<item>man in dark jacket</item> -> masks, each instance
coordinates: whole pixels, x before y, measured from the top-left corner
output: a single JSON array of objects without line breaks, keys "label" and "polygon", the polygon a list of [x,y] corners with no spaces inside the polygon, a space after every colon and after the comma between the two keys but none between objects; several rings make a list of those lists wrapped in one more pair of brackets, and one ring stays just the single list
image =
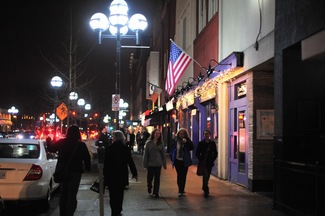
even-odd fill
[{"label": "man in dark jacket", "polygon": [[209,192],[209,187],[208,185],[211,172],[214,165],[214,163],[217,157],[217,153],[216,144],[213,140],[210,139],[211,134],[209,130],[204,130],[203,135],[204,135],[204,139],[199,142],[196,151],[196,156],[200,162],[205,164],[205,168],[206,168],[203,174],[202,187],[203,192],[204,190],[204,196],[208,198]]},{"label": "man in dark jacket", "polygon": [[101,146],[106,147],[107,147],[111,144],[109,139],[108,136],[107,131],[108,133],[108,126],[104,125],[106,126],[100,126],[99,129],[100,133],[96,142],[95,145],[101,147]]},{"label": "man in dark jacket", "polygon": [[104,165],[104,181],[106,186],[108,186],[109,193],[110,199],[110,205],[112,213],[111,216],[119,215],[121,214],[123,202],[124,193],[124,189],[128,182],[128,166],[132,174],[132,178],[138,179],[137,170],[130,151],[125,144],[125,137],[122,131],[117,130],[112,133],[112,144],[106,151]]}]

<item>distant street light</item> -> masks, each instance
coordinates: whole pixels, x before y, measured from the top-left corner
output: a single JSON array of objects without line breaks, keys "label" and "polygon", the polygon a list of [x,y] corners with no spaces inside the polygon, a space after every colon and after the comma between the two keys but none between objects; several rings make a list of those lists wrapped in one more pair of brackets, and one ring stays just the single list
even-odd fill
[{"label": "distant street light", "polygon": [[119,123],[120,125],[124,125],[124,121],[123,119],[127,114],[129,105],[128,103],[124,101],[125,100],[121,98],[120,101],[119,108],[120,106],[119,115]]},{"label": "distant street light", "polygon": [[[127,3],[123,0],[113,0],[109,8],[110,9],[110,13],[108,17],[102,13],[97,13],[92,16],[89,23],[91,29],[98,32],[98,42],[100,45],[103,38],[116,38],[116,79],[115,88],[116,94],[114,98],[120,98],[120,54],[122,46],[121,45],[121,38],[136,38],[136,45],[140,45],[139,34],[140,32],[145,30],[148,24],[145,16],[141,14],[134,14],[129,20],[128,13],[128,7]],[[118,105],[119,101],[115,101],[113,98],[112,105],[112,110],[115,111],[116,127],[115,129],[119,129],[118,117],[119,109]],[[129,27],[136,35],[127,35]],[[132,48],[149,48],[147,47],[136,46]],[[110,35],[103,32],[109,29]]]},{"label": "distant street light", "polygon": [[12,106],[9,110],[8,108],[8,113],[11,114],[12,118],[17,118],[16,114],[20,111],[14,107],[16,106]]},{"label": "distant street light", "polygon": [[[78,93],[73,91],[74,92],[70,92],[69,95],[68,108],[70,111],[75,108],[74,103],[71,103],[71,101],[76,101],[78,98]],[[67,123],[68,127],[70,124],[70,114],[68,116]]]},{"label": "distant street light", "polygon": [[9,110],[8,108],[8,113],[15,115],[16,114],[20,111],[14,107],[16,106],[12,106]]},{"label": "distant street light", "polygon": [[[88,104],[85,104],[85,110],[87,111],[91,110],[91,106],[88,102]],[[87,118],[89,116],[88,113],[85,113],[84,117]]]},{"label": "distant street light", "polygon": [[54,135],[53,140],[55,141],[57,137],[56,136],[57,132],[56,125],[57,116],[56,115],[56,107],[58,103],[58,89],[62,86],[63,82],[61,78],[58,76],[54,76],[51,80],[51,86],[54,88],[55,92],[54,109]]},{"label": "distant street light", "polygon": [[70,92],[69,97],[70,100],[77,100],[78,98],[78,94],[75,92]]},{"label": "distant street light", "polygon": [[78,106],[80,106],[80,107],[85,105],[85,100],[81,98],[80,99],[79,98],[77,102]]},{"label": "distant street light", "polygon": [[89,111],[90,109],[91,111],[91,105],[90,104],[86,104],[85,106],[85,110]]}]

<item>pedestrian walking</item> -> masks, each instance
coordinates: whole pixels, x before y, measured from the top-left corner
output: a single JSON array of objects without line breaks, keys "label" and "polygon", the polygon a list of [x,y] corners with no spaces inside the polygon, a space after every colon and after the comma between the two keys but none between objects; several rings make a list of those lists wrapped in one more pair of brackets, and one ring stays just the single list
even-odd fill
[{"label": "pedestrian walking", "polygon": [[103,125],[99,127],[99,131],[100,131],[97,141],[95,142],[95,146],[101,147],[105,147],[105,148],[109,146],[110,145],[110,141],[108,135],[108,127],[107,125]]},{"label": "pedestrian walking", "polygon": [[140,128],[136,134],[136,140],[138,153],[143,154],[142,152],[143,148],[143,142],[142,144],[143,138],[142,133]]},{"label": "pedestrian walking", "polygon": [[126,144],[129,148],[132,153],[134,151],[135,139],[134,129],[132,128],[130,129],[128,129],[127,133],[126,137],[127,135],[127,140]]},{"label": "pedestrian walking", "polygon": [[194,149],[194,147],[193,143],[190,139],[187,130],[184,128],[180,128],[176,134],[176,136],[173,140],[172,142],[170,155],[173,167],[174,168],[175,166],[177,174],[178,196],[181,197],[185,195],[185,188],[186,180],[188,169],[188,167],[192,165],[192,160],[190,152]]},{"label": "pedestrian walking", "polygon": [[47,144],[49,152],[58,152],[58,164],[63,163],[65,167],[65,175],[63,180],[60,184],[60,198],[59,202],[60,210],[60,216],[73,216],[75,211],[77,207],[77,195],[82,175],[85,170],[90,171],[91,167],[91,158],[86,144],[81,141],[81,136],[78,125],[71,125],[67,131],[66,138],[60,140],[54,143],[47,139]]},{"label": "pedestrian walking", "polygon": [[[98,147],[97,150],[98,163],[102,163],[104,162],[105,152],[109,147],[111,144],[111,139],[109,139],[108,134],[108,126],[106,125],[101,125],[99,128],[99,135],[97,140],[94,145]],[[100,181],[99,176],[94,183],[92,185],[90,189],[94,191],[99,193],[100,192],[99,183]],[[105,190],[102,191],[105,193]]]},{"label": "pedestrian walking", "polygon": [[125,144],[125,137],[122,131],[117,130],[112,132],[112,145],[105,151],[104,172],[104,184],[108,187],[109,193],[111,212],[111,216],[121,215],[123,203],[124,191],[125,186],[128,184],[128,166],[132,174],[132,178],[138,179],[137,169],[133,160],[132,155],[129,149]]},{"label": "pedestrian walking", "polygon": [[201,163],[205,164],[205,169],[203,174],[202,183],[202,189],[204,192],[204,196],[207,197],[209,196],[209,181],[211,173],[212,168],[217,157],[217,153],[216,144],[213,140],[210,139],[211,133],[211,132],[207,129],[203,131],[204,140],[203,138],[198,144],[196,151],[196,156]]},{"label": "pedestrian walking", "polygon": [[155,197],[159,197],[160,180],[161,172],[161,168],[162,166],[165,170],[166,168],[166,161],[164,151],[164,144],[162,140],[162,135],[160,130],[158,129],[154,129],[151,134],[145,145],[145,147],[143,157],[143,165],[146,170],[147,168],[147,185],[148,193],[151,194],[152,192],[152,181],[154,180],[153,194]]}]

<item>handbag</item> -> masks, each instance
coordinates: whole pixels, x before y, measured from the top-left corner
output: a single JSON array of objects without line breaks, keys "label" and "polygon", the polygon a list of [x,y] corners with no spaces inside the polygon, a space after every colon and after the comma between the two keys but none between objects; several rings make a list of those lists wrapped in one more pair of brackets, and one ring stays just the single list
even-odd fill
[{"label": "handbag", "polygon": [[91,190],[98,193],[100,192],[100,185],[97,179],[95,182],[93,182],[90,188],[90,190]]},{"label": "handbag", "polygon": [[206,161],[205,159],[200,161],[199,162],[197,166],[197,169],[196,174],[199,176],[203,176],[206,169],[206,165],[205,161]]},{"label": "handbag", "polygon": [[[98,179],[94,182],[93,182],[90,188],[90,190],[91,190],[97,193],[100,193],[100,186],[99,179]],[[105,195],[105,191],[104,189],[103,192]],[[105,189],[105,187],[103,188]]]},{"label": "handbag", "polygon": [[74,155],[79,144],[79,142],[74,149],[67,163],[62,162],[59,160],[56,166],[55,171],[53,175],[54,180],[56,183],[60,183],[64,181],[67,171],[67,169]]},{"label": "handbag", "polygon": [[58,162],[56,166],[55,171],[53,175],[54,180],[56,183],[60,183],[64,180],[65,172],[65,167],[63,162]]},{"label": "handbag", "polygon": [[199,176],[203,176],[206,171],[206,161],[208,153],[210,148],[210,143],[209,146],[208,146],[206,154],[203,160],[199,161],[198,166],[197,164],[197,169],[196,174]]}]

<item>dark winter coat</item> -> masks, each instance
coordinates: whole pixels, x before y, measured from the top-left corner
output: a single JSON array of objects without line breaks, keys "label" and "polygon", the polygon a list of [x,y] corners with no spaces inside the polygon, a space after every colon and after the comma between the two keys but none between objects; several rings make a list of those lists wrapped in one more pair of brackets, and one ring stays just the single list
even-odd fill
[{"label": "dark winter coat", "polygon": [[206,165],[207,167],[211,167],[214,166],[214,163],[217,157],[217,153],[216,144],[215,142],[211,140],[210,140],[207,144],[203,138],[198,144],[196,151],[196,156],[199,160],[200,161],[204,160],[205,156],[206,158]]},{"label": "dark winter coat", "polygon": [[[64,138],[54,143],[50,143],[48,142],[47,146],[49,151],[52,152],[58,152],[58,163],[64,162],[62,163],[66,164],[70,160],[70,162],[68,166],[67,172],[76,172],[83,173],[84,171],[85,170],[90,171],[91,167],[91,159],[87,146],[84,142],[80,141],[75,142],[71,142],[66,138]],[[70,158],[75,148],[77,148],[71,160],[70,159]]]},{"label": "dark winter coat", "polygon": [[128,183],[128,167],[129,167],[133,177],[137,176],[137,170],[133,159],[130,151],[128,147],[120,141],[114,141],[111,146],[107,148],[105,152],[104,171],[104,181],[106,186],[111,187],[125,187]]}]

